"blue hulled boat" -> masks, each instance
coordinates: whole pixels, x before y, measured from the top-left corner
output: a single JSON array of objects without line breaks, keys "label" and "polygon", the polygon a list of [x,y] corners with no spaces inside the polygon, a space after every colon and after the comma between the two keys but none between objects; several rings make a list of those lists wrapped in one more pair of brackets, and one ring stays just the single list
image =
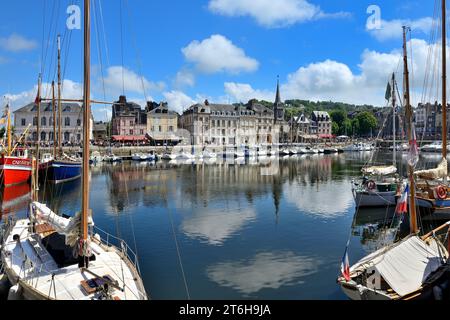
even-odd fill
[{"label": "blue hulled boat", "polygon": [[44,174],[39,175],[45,177],[46,181],[50,183],[57,184],[72,181],[80,178],[82,171],[82,163],[75,161],[67,161],[53,160],[41,165],[40,170],[44,171]]}]

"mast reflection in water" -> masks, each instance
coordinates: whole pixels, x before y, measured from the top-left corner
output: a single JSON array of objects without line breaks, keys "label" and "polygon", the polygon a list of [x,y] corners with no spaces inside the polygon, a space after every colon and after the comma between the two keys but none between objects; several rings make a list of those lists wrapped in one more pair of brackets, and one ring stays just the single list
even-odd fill
[{"label": "mast reflection in water", "polygon": [[[102,164],[92,167],[90,197],[97,226],[124,239],[138,254],[144,282],[153,299],[187,299],[174,238],[175,233],[191,299],[346,299],[335,281],[349,233],[351,237],[350,259],[354,262],[376,247],[377,231],[384,220],[386,209],[382,207],[373,220],[364,221],[365,214],[354,220],[355,208],[351,190],[351,180],[360,177],[361,167],[370,159],[371,153],[352,153],[354,154],[300,156],[283,159],[267,158],[262,161],[238,161],[210,160],[197,163],[192,161],[147,163]],[[41,195],[58,214],[73,213],[80,209],[80,184],[76,181],[65,185],[41,187]],[[27,200],[21,199],[21,206],[14,208],[18,216],[27,214]],[[381,155],[375,161],[383,162],[391,155]],[[370,224],[377,227],[370,230]]]}]

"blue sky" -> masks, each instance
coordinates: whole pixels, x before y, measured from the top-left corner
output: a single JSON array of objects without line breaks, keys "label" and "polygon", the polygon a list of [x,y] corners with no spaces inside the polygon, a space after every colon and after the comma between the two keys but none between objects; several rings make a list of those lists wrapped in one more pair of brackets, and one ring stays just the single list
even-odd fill
[{"label": "blue sky", "polygon": [[[214,102],[247,102],[251,97],[274,100],[277,75],[280,76],[283,98],[317,99],[383,105],[385,86],[390,73],[394,71],[400,75],[401,24],[406,23],[412,25],[413,50],[417,65],[416,76],[418,80],[425,71],[420,69],[429,36],[434,6],[429,1],[371,0],[343,0],[339,1],[311,0],[171,0],[165,1],[149,0],[92,0],[94,4],[92,40],[93,92],[96,99],[116,100],[122,92],[122,69],[125,82],[125,92],[129,99],[142,103],[147,99],[168,101],[172,108],[180,112],[194,102],[207,98]],[[54,77],[55,33],[69,34],[65,24],[68,15],[65,11],[70,4],[83,5],[81,0],[17,0],[2,2],[3,12],[0,30],[0,92],[9,99],[15,109],[33,100],[40,64],[44,61],[44,82],[49,83]],[[64,92],[66,97],[78,97],[80,88],[82,68],[81,52],[82,30],[73,30],[69,47],[63,46],[63,65],[68,65],[65,74]],[[366,23],[370,15],[366,11],[371,4],[380,8],[382,22],[380,30],[368,30]],[[106,32],[101,32],[101,41],[97,41],[96,21],[101,27],[100,3]],[[94,115],[97,119],[106,117],[108,113],[104,106],[97,106]],[[97,47],[99,42],[103,64],[103,78]],[[123,26],[123,43],[121,39],[121,6]],[[125,46],[122,65],[121,42]]]}]

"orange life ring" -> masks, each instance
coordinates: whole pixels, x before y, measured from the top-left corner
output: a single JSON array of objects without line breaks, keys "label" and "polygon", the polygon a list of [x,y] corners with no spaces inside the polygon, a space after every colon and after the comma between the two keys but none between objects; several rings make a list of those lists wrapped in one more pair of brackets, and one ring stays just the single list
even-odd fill
[{"label": "orange life ring", "polygon": [[436,195],[439,200],[445,200],[447,197],[447,190],[445,186],[441,185],[437,187],[436,187],[435,191]]},{"label": "orange life ring", "polygon": [[371,180],[367,182],[367,188],[370,190],[375,190],[376,188],[376,183],[372,180]]}]

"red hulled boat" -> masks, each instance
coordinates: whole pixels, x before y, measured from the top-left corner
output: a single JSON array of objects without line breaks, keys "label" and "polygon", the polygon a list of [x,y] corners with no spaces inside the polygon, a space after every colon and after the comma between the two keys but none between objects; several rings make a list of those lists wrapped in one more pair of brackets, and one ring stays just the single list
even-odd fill
[{"label": "red hulled boat", "polygon": [[28,182],[30,180],[32,171],[32,160],[24,157],[18,157],[2,155],[0,159],[1,185],[4,186],[9,186],[16,185]]}]

